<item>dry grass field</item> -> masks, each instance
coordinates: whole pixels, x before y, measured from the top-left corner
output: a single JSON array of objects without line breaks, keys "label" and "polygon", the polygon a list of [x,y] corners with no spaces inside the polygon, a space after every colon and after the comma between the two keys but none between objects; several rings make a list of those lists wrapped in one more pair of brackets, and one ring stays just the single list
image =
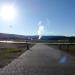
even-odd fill
[{"label": "dry grass field", "polygon": [[46,45],[53,47],[54,48],[58,48],[58,49],[68,53],[75,56],[75,44],[49,44],[49,43]]},{"label": "dry grass field", "polygon": [[[2,68],[6,65],[10,63],[12,61],[19,56],[24,52],[26,51],[26,43],[0,43],[0,68]],[[34,44],[29,44],[30,49]]]}]

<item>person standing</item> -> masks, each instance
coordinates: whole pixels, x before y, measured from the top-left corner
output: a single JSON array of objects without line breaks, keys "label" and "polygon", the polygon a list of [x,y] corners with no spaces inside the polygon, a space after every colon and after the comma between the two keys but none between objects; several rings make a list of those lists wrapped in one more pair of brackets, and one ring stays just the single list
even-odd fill
[{"label": "person standing", "polygon": [[26,41],[26,50],[29,50],[29,44],[27,43],[27,39]]},{"label": "person standing", "polygon": [[29,50],[29,44],[27,42],[27,50]]}]

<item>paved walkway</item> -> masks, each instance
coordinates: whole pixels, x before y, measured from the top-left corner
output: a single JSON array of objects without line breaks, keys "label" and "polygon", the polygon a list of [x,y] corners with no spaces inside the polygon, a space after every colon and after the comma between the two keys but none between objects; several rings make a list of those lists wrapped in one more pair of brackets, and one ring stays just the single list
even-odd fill
[{"label": "paved walkway", "polygon": [[75,62],[75,57],[72,57],[72,56],[61,51],[57,49],[51,48],[43,44],[39,44],[41,43],[37,44],[29,50],[24,53],[19,57],[6,66],[2,69],[0,71],[0,75],[75,75],[75,64],[74,66]]}]

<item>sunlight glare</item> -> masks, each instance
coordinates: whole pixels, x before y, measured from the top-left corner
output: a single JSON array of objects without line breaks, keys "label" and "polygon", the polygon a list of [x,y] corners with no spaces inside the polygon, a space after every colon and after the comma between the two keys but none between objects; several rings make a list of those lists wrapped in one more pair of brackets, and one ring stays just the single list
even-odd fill
[{"label": "sunlight glare", "polygon": [[1,8],[1,16],[3,20],[8,21],[15,19],[16,13],[15,7],[11,5],[3,5]]}]

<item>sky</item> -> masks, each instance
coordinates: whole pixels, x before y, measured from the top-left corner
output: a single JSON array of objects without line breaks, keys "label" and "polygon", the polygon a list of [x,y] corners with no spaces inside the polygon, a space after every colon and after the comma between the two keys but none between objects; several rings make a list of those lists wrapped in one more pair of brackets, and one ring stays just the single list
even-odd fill
[{"label": "sky", "polygon": [[[9,21],[2,19],[1,14],[0,17],[0,33],[7,33],[14,34],[29,35],[36,35],[40,34],[45,35],[62,35],[71,36],[75,36],[75,0],[0,0],[0,9],[2,8],[2,4],[3,5],[9,4],[10,5],[9,8],[12,4],[13,5],[15,10],[14,11],[16,12],[16,16],[15,14],[14,19]],[[1,13],[1,9],[0,11]]]}]

